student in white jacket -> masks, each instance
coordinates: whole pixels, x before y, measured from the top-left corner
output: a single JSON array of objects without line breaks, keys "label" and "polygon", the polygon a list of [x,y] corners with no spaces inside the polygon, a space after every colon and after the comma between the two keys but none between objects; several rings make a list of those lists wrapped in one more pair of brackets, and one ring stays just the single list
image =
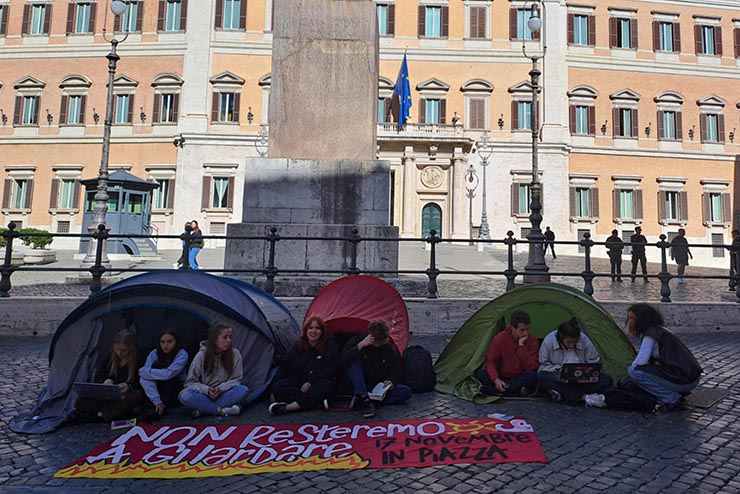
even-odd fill
[{"label": "student in white jacket", "polygon": [[241,403],[247,395],[249,390],[241,381],[243,372],[241,355],[238,349],[232,347],[233,328],[222,324],[216,324],[209,332],[208,340],[201,343],[200,349],[191,363],[183,391],[179,395],[180,402],[185,406],[193,410],[193,418],[204,414],[211,415],[237,415],[241,413]]}]

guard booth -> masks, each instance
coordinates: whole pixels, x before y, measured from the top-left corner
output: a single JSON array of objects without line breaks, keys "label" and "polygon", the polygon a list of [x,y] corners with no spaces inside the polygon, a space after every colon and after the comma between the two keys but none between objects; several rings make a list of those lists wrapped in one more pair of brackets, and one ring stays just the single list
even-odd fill
[{"label": "guard booth", "polygon": [[[123,170],[116,170],[109,175],[107,190],[109,198],[106,222],[111,234],[156,235],[151,223],[151,217],[152,191],[160,186],[155,182],[146,181]],[[157,246],[155,240],[147,238],[112,238],[107,241],[107,254],[124,254],[140,257],[151,257],[157,255]],[[82,232],[88,232],[90,227],[94,226],[94,198],[98,184],[98,178],[80,181],[85,189],[85,203],[83,219]],[[87,254],[89,239],[84,237],[80,242],[79,254]]]}]

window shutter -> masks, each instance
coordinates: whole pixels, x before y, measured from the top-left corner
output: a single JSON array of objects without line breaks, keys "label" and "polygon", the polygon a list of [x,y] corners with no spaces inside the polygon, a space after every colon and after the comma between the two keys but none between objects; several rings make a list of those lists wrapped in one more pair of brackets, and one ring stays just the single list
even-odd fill
[{"label": "window shutter", "polygon": [[79,180],[75,180],[74,185],[73,197],[73,201],[72,205],[73,209],[79,209],[80,207],[81,184]]},{"label": "window shutter", "polygon": [[2,7],[2,15],[0,18],[0,35],[4,35],[7,34],[7,28],[8,12],[10,7],[8,3]]},{"label": "window shutter", "polygon": [[96,32],[96,23],[97,7],[97,3],[93,2],[90,5],[90,21],[89,30],[92,34]]},{"label": "window shutter", "polygon": [[511,126],[512,130],[514,130],[519,129],[518,114],[517,102],[512,100],[511,105],[511,122],[512,122]]},{"label": "window shutter", "polygon": [[722,31],[721,26],[714,26],[715,48],[715,54],[721,56],[723,55]]},{"label": "window shutter", "polygon": [[204,176],[202,184],[202,195],[201,208],[206,209],[210,208],[211,192],[211,182],[212,178],[209,176]]},{"label": "window shutter", "polygon": [[719,113],[718,118],[718,140],[721,144],[725,142],[725,122],[724,115]]},{"label": "window shutter", "polygon": [[121,17],[123,16],[117,15],[115,16],[114,17],[114,32],[120,32],[121,30]]},{"label": "window shutter", "polygon": [[615,220],[620,218],[620,206],[619,189],[614,189],[612,193],[612,197],[613,217]]},{"label": "window shutter", "polygon": [[702,193],[701,199],[702,201],[702,221],[706,226],[710,221],[710,196],[706,193]]},{"label": "window shutter", "polygon": [[519,214],[519,183],[512,183],[511,188],[511,215],[514,216]]},{"label": "window shutter", "polygon": [[617,26],[617,19],[613,17],[609,19],[609,31],[610,47],[615,47],[618,45]]},{"label": "window shutter", "polygon": [[423,97],[420,100],[419,112],[419,116],[418,120],[420,124],[424,124],[425,123],[426,107],[426,101]]},{"label": "window shutter", "polygon": [[75,24],[74,22],[75,18],[75,14],[77,3],[69,3],[67,10],[67,16],[66,33],[69,34],[74,33],[75,29],[74,30]]},{"label": "window shutter", "polygon": [[613,137],[622,136],[621,122],[620,113],[620,108],[615,108],[612,110],[613,124]]},{"label": "window shutter", "polygon": [[666,220],[666,208],[665,210],[666,192],[664,191],[659,191],[657,195],[658,205],[658,209],[659,221],[663,221]]},{"label": "window shutter", "polygon": [[518,38],[517,33],[517,15],[518,9],[510,9],[509,15],[509,19],[510,39],[513,40]]},{"label": "window shutter", "polygon": [[38,125],[39,121],[38,116],[39,116],[40,106],[40,97],[36,96],[36,104],[34,109],[34,113],[33,117],[32,122],[34,125]]},{"label": "window shutter", "polygon": [[139,1],[138,4],[137,12],[136,27],[136,31],[141,33],[142,29],[143,16],[145,5],[143,1]]},{"label": "window shutter", "polygon": [[638,122],[638,110],[636,109],[632,109],[630,110],[631,114],[631,133],[630,137],[637,138],[639,137]]},{"label": "window shutter", "polygon": [[702,143],[703,143],[707,141],[707,134],[706,115],[704,114],[700,114],[700,138]]},{"label": "window shutter", "polygon": [[683,221],[688,221],[688,196],[686,191],[680,191],[679,194],[679,219]]},{"label": "window shutter", "polygon": [[10,205],[10,196],[13,184],[13,180],[6,178],[4,182],[4,187],[2,203],[2,209],[8,209]]},{"label": "window shutter", "polygon": [[577,217],[577,189],[574,187],[569,187],[569,193],[570,201],[569,199],[570,209],[570,217],[573,218]]},{"label": "window shutter", "polygon": [[440,103],[440,119],[439,123],[441,124],[445,124],[446,122],[446,100],[441,98]]},{"label": "window shutter", "polygon": [[234,101],[233,120],[231,121],[238,123],[240,120],[240,94],[238,93],[234,93]]},{"label": "window shutter", "polygon": [[211,119],[212,123],[218,122],[219,116],[219,93],[214,92],[212,95],[212,104]]},{"label": "window shutter", "polygon": [[682,112],[678,111],[676,113],[676,119],[675,123],[676,131],[676,139],[678,140],[682,140]]},{"label": "window shutter", "polygon": [[25,200],[25,209],[31,209],[32,207],[33,197],[34,181],[33,179],[29,179],[28,181],[27,179],[27,192]]},{"label": "window shutter", "polygon": [[567,17],[567,40],[568,44],[574,44],[574,14],[568,14]]},{"label": "window shutter", "polygon": [[591,46],[595,46],[595,39],[596,29],[595,20],[595,16],[591,15],[592,16],[588,16],[588,44]]},{"label": "window shutter", "polygon": [[723,210],[723,223],[732,223],[732,210],[731,195],[728,193],[722,193],[721,198]]},{"label": "window shutter", "polygon": [[168,181],[169,186],[168,189],[168,193],[166,205],[165,205],[167,209],[173,209],[174,205],[175,187],[176,181],[177,180],[173,178]]},{"label": "window shutter", "polygon": [[[734,50],[736,58],[740,58],[740,28],[734,28],[734,40],[735,50]],[[6,13],[7,7],[3,13],[5,20],[7,17],[7,11]],[[4,20],[3,25],[3,33],[5,33],[5,27],[6,23]]]},{"label": "window shutter", "polygon": [[245,30],[246,28],[247,3],[247,0],[241,0],[240,3],[240,29]]},{"label": "window shutter", "polygon": [[231,176],[233,177],[229,177],[228,183],[227,204],[227,208],[229,209],[233,209],[234,196],[235,178],[235,177]]},{"label": "window shutter", "polygon": [[636,219],[643,219],[643,194],[641,189],[637,189],[633,191],[634,203],[634,214]]},{"label": "window shutter", "polygon": [[698,25],[694,25],[695,47],[695,53],[700,56],[703,52],[702,26]]},{"label": "window shutter", "polygon": [[152,123],[161,123],[163,115],[160,115],[160,109],[162,97],[163,96],[159,94],[154,94],[154,101],[152,115]]},{"label": "window shutter", "polygon": [[50,209],[54,209],[58,208],[58,196],[59,192],[60,180],[58,179],[53,179],[51,183]]},{"label": "window shutter", "polygon": [[186,31],[187,18],[188,4],[188,0],[181,0],[181,5],[180,26],[180,30],[182,31]]},{"label": "window shutter", "polygon": [[569,109],[569,119],[570,133],[573,135],[577,134],[576,133],[576,106],[572,105],[571,105]]},{"label": "window shutter", "polygon": [[173,122],[177,123],[179,118],[179,94],[174,94],[173,99]]},{"label": "window shutter", "polygon": [[478,29],[480,37],[486,39],[488,38],[488,31],[487,26],[488,22],[489,12],[488,8],[484,7],[479,7],[478,25]]},{"label": "window shutter", "polygon": [[630,19],[630,49],[638,49],[638,26],[637,19]]},{"label": "window shutter", "polygon": [[445,38],[449,36],[449,7],[444,5],[441,9],[441,37]]},{"label": "window shutter", "polygon": [[22,29],[22,34],[30,34],[30,29],[31,5],[29,4],[24,4],[23,8]]},{"label": "window shutter", "polygon": [[470,117],[469,122],[470,128],[477,129],[485,129],[485,100],[478,98],[473,98],[469,100]]},{"label": "window shutter", "polygon": [[599,207],[599,192],[598,188],[590,188],[591,204],[591,217],[598,218],[600,210]]},{"label": "window shutter", "polygon": [[158,9],[158,14],[157,29],[159,33],[165,31],[166,21],[166,8],[167,0],[159,0]]},{"label": "window shutter", "polygon": [[664,112],[662,111],[658,111],[657,114],[657,119],[658,139],[660,140],[665,138],[664,131],[663,116]]},{"label": "window shutter", "polygon": [[589,135],[594,136],[595,136],[596,132],[595,127],[596,126],[595,121],[595,107],[588,107],[588,119],[589,131]]},{"label": "window shutter", "polygon": [[53,5],[50,3],[45,6],[43,30],[43,34],[50,34],[50,22],[51,24]]},{"label": "window shutter", "polygon": [[85,124],[86,99],[87,97],[86,95],[82,95],[80,101],[80,124]]},{"label": "window shutter", "polygon": [[424,37],[425,35],[425,7],[420,5],[418,8],[418,37]]},{"label": "window shutter", "polygon": [[478,18],[479,12],[477,7],[470,6],[468,11],[469,21],[469,26],[468,24],[469,32],[469,38],[478,38]]},{"label": "window shutter", "polygon": [[16,96],[15,100],[15,104],[14,117],[13,124],[16,126],[21,125],[22,120],[23,102],[23,96]]},{"label": "window shutter", "polygon": [[653,51],[658,51],[660,48],[660,24],[657,20],[652,22],[653,45]]},{"label": "window shutter", "polygon": [[134,96],[132,93],[129,97],[128,113],[127,118],[127,123],[132,124],[133,124],[133,114],[135,105],[133,104],[135,103]]},{"label": "window shutter", "polygon": [[61,99],[59,115],[59,119],[58,121],[59,125],[63,125],[67,123],[68,95],[62,95]]},{"label": "window shutter", "polygon": [[387,33],[392,36],[395,34],[395,4],[390,4],[388,7],[388,16],[387,23],[388,21],[387,29]]},{"label": "window shutter", "polygon": [[673,50],[676,52],[681,52],[681,38],[680,23],[676,22],[677,23],[673,23],[673,29],[672,27],[673,37]]},{"label": "window shutter", "polygon": [[224,0],[216,0],[216,6],[215,15],[214,28],[218,30],[223,29],[223,18]]}]

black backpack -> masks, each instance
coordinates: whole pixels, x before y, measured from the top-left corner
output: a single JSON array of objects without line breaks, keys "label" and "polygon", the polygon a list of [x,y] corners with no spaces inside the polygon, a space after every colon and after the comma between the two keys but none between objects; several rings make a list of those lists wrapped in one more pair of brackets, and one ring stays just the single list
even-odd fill
[{"label": "black backpack", "polygon": [[436,376],[434,371],[432,357],[430,352],[421,346],[416,345],[407,347],[403,355],[403,359],[405,382],[411,389],[415,393],[420,393],[433,391],[436,381]]},{"label": "black backpack", "polygon": [[618,383],[616,387],[605,392],[605,401],[608,408],[613,409],[644,412],[652,412],[658,403],[655,397],[643,390],[628,378],[625,378]]}]

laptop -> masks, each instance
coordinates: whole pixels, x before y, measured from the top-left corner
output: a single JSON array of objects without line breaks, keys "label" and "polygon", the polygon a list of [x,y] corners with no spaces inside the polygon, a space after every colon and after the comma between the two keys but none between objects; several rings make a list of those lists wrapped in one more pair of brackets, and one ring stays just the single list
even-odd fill
[{"label": "laptop", "polygon": [[574,384],[593,384],[599,382],[602,364],[600,363],[568,363],[561,366],[560,377],[560,381],[565,383]]},{"label": "laptop", "polygon": [[80,398],[84,398],[100,400],[120,400],[122,397],[121,392],[118,386],[113,384],[86,383],[80,382],[73,383],[74,389]]}]

